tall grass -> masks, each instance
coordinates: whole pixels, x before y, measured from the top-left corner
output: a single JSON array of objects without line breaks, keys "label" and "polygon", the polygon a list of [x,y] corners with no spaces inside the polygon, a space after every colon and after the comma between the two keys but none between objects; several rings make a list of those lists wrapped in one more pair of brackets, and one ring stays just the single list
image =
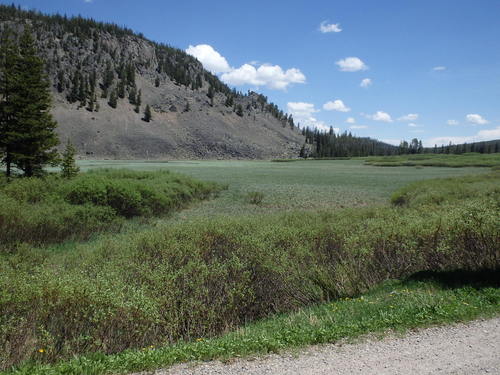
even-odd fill
[{"label": "tall grass", "polygon": [[24,242],[38,245],[61,242],[70,239],[85,239],[98,231],[119,229],[125,219],[138,216],[148,217],[163,215],[186,205],[192,200],[203,199],[220,190],[220,185],[197,181],[191,178],[166,171],[150,172],[138,172],[123,170],[93,170],[70,180],[52,174],[44,178],[21,178],[8,182],[4,179],[0,181],[0,249]]},{"label": "tall grass", "polygon": [[[405,190],[407,206],[347,209],[330,212],[306,213],[240,218],[197,219],[184,224],[159,226],[153,230],[111,238],[94,245],[80,245],[71,252],[52,254],[48,250],[23,247],[13,254],[0,259],[0,367],[5,368],[29,360],[40,360],[39,349],[44,348],[43,361],[51,361],[91,352],[116,353],[127,349],[213,336],[226,332],[248,322],[279,312],[293,311],[309,305],[358,294],[387,279],[402,278],[421,271],[498,269],[500,264],[500,227],[498,193],[491,194],[500,179],[497,175],[473,177],[480,193],[464,196],[449,193],[438,205],[426,189]],[[470,184],[468,177],[437,185],[442,187]]]}]

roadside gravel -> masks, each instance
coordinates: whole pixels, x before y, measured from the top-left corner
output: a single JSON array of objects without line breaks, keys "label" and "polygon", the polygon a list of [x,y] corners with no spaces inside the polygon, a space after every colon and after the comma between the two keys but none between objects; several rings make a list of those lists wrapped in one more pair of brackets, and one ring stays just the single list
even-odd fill
[{"label": "roadside gravel", "polygon": [[489,320],[480,320],[464,324],[430,328],[414,331],[402,337],[390,336],[380,340],[374,338],[366,337],[356,344],[335,344],[310,347],[300,352],[266,356],[258,358],[235,360],[225,364],[218,361],[202,363],[192,363],[177,365],[168,369],[141,374],[170,375],[227,375],[246,374],[255,375],[278,374],[282,375],[301,374],[307,375],[318,374],[384,374],[500,374],[500,317]]}]

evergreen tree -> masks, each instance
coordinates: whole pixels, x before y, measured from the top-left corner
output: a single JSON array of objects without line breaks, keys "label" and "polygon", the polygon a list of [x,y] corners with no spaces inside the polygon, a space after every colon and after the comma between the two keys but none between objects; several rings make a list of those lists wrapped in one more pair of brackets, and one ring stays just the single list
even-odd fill
[{"label": "evergreen tree", "polygon": [[43,166],[47,164],[57,164],[58,156],[55,146],[59,143],[55,130],[57,124],[53,119],[50,113],[51,99],[49,84],[44,72],[44,63],[38,56],[30,29],[26,27],[24,32],[20,38],[17,51],[7,46],[8,52],[4,61],[9,60],[8,64],[2,66],[3,74],[10,81],[5,86],[8,92],[2,92],[1,129],[1,134],[6,134],[2,139],[1,148],[5,150],[8,174],[10,174],[10,164],[12,163],[29,177],[42,171]]},{"label": "evergreen tree", "polygon": [[151,108],[150,108],[149,104],[147,104],[144,112],[144,116],[143,120],[146,122],[150,122],[152,118]]},{"label": "evergreen tree", "polygon": [[6,166],[6,173],[8,177],[11,175],[12,156],[13,148],[13,143],[20,135],[16,133],[13,103],[13,99],[15,87],[16,75],[15,67],[18,54],[18,49],[13,40],[14,36],[11,30],[7,29],[2,35],[0,47],[0,152],[1,160]]},{"label": "evergreen tree", "polygon": [[76,166],[75,158],[76,150],[68,138],[68,141],[66,147],[62,155],[62,169],[61,173],[63,177],[67,178],[71,178],[76,176],[80,172],[80,168]]},{"label": "evergreen tree", "polygon": [[117,95],[115,90],[114,89],[111,93],[108,103],[110,107],[115,108],[117,107]]},{"label": "evergreen tree", "polygon": [[243,109],[241,104],[238,104],[236,110],[236,114],[241,117],[243,117]]},{"label": "evergreen tree", "polygon": [[138,113],[140,112],[140,108],[142,103],[142,92],[140,89],[139,91],[136,98],[136,105],[135,109],[134,109],[136,113]]}]

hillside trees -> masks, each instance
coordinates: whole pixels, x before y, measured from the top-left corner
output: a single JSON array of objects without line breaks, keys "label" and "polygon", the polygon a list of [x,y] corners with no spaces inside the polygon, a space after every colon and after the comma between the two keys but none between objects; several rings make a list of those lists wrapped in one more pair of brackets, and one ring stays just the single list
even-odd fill
[{"label": "hillside trees", "polygon": [[22,170],[26,176],[32,176],[40,171],[45,164],[55,164],[58,160],[58,155],[55,149],[59,142],[55,129],[57,125],[50,114],[51,98],[48,81],[44,71],[44,62],[37,55],[33,38],[30,29],[26,27],[18,42],[12,32],[4,33],[2,41],[0,71],[1,82],[0,87],[0,150],[3,154],[2,162],[7,166],[7,176],[11,176],[11,166],[15,165],[18,169]]}]

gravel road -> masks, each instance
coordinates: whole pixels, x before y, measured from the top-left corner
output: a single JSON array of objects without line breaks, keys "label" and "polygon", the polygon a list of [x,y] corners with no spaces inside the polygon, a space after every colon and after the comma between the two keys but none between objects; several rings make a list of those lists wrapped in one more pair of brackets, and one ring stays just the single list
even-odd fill
[{"label": "gravel road", "polygon": [[403,337],[387,337],[379,341],[373,338],[365,338],[355,344],[338,344],[314,346],[297,353],[272,355],[252,359],[236,360],[226,364],[217,361],[204,363],[193,363],[177,365],[168,369],[142,374],[169,375],[225,375],[248,374],[256,375],[275,374],[283,375],[300,374],[380,374],[500,374],[500,317],[489,320],[480,320],[465,324],[430,328],[412,332]]}]

